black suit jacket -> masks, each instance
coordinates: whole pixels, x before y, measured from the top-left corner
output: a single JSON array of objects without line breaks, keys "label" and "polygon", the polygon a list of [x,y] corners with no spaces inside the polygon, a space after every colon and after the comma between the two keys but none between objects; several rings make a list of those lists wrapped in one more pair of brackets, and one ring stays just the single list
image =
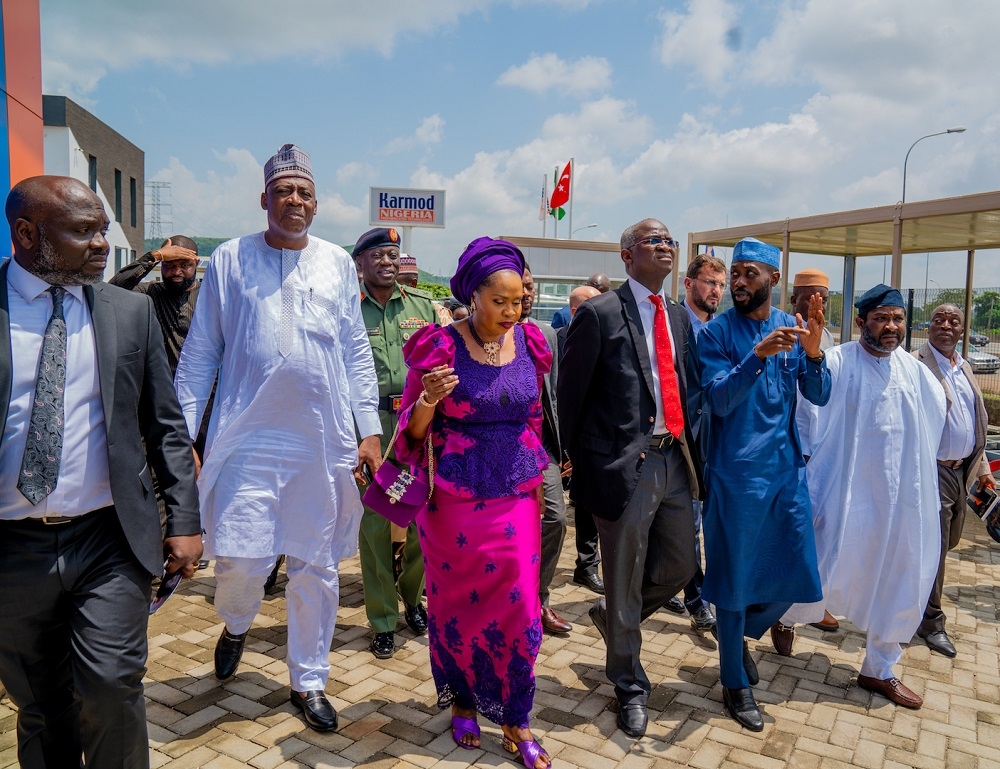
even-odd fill
[{"label": "black suit jacket", "polygon": [[[628,283],[581,304],[568,329],[559,371],[558,404],[563,441],[573,465],[571,496],[597,516],[614,521],[620,517],[636,487],[649,440],[653,432],[656,410],[651,367],[638,307]],[[687,311],[670,298],[666,303],[678,366],[678,380],[685,418],[685,430],[680,444],[688,470],[692,496],[700,497],[702,460],[692,436],[701,434],[700,423],[702,418],[700,376],[694,340]]]},{"label": "black suit jacket", "polygon": [[[200,534],[201,530],[193,457],[184,419],[175,396],[160,329],[150,300],[144,295],[101,283],[83,288],[90,309],[97,352],[97,362],[107,437],[111,492],[117,514],[132,552],[147,571],[158,576],[162,572],[164,556],[161,526],[149,466],[156,472],[167,511],[167,536]],[[11,393],[12,363],[7,280],[8,260],[0,268],[0,435],[5,428]],[[4,483],[17,482],[5,477]]]},{"label": "black suit jacket", "polygon": [[562,462],[563,458],[557,405],[557,394],[556,389],[558,380],[559,360],[559,354],[556,330],[547,325],[536,324],[544,336],[552,354],[552,363],[550,373],[543,375],[543,386],[541,396],[545,426],[543,431],[545,448],[556,457],[557,462]]}]

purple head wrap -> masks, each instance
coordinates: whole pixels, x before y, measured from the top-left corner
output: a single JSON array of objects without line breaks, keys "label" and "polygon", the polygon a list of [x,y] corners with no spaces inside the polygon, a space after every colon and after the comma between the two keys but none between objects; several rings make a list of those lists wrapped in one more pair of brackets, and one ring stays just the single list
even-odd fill
[{"label": "purple head wrap", "polygon": [[513,244],[504,240],[480,237],[470,243],[460,257],[456,271],[450,282],[451,292],[462,304],[471,305],[473,292],[491,275],[502,270],[510,270],[521,276],[525,269],[525,260],[521,251]]}]

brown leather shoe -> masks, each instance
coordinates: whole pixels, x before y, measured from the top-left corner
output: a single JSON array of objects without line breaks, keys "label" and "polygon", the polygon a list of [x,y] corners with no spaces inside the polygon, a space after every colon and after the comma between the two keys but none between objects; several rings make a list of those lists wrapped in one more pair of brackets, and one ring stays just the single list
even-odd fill
[{"label": "brown leather shoe", "polygon": [[550,633],[559,634],[564,634],[570,632],[573,628],[572,624],[559,616],[551,607],[543,606],[541,617],[543,628]]},{"label": "brown leather shoe", "polygon": [[922,698],[907,687],[897,678],[879,679],[859,674],[857,680],[860,687],[869,691],[880,694],[898,705],[913,709],[919,709],[923,703]]},{"label": "brown leather shoe", "polygon": [[794,626],[785,626],[778,622],[771,626],[770,633],[772,642],[777,653],[782,656],[791,657],[795,635]]},{"label": "brown leather shoe", "polygon": [[833,632],[839,630],[839,621],[829,612],[825,610],[823,619],[820,622],[810,623],[811,626],[825,632]]}]

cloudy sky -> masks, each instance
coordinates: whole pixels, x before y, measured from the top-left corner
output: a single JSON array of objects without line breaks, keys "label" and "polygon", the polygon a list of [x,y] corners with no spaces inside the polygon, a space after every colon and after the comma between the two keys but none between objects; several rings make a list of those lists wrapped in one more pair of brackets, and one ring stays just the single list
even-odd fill
[{"label": "cloudy sky", "polygon": [[[172,230],[203,236],[234,236],[264,228],[259,202],[263,163],[283,142],[296,142],[312,155],[321,207],[312,234],[349,244],[368,228],[369,185],[446,189],[447,229],[414,231],[413,250],[425,269],[448,275],[466,242],[482,234],[542,235],[538,215],[542,176],[576,158],[574,227],[597,223],[576,237],[616,241],[624,227],[645,216],[661,218],[682,242],[691,231],[898,202],[901,196],[903,159],[912,141],[925,134],[964,124],[966,133],[926,139],[909,156],[907,201],[997,190],[1000,167],[1000,5],[993,0],[693,0],[681,3],[617,0],[301,0],[288,6],[266,0],[176,0],[154,3],[119,0],[41,0],[44,92],[73,98],[146,151],[146,178],[171,182]],[[904,285],[962,284],[965,254],[933,257],[928,277],[923,254],[906,258]],[[977,259],[977,285],[1000,286],[1000,258],[984,251]],[[861,260],[859,287],[882,280],[882,259]],[[812,260],[839,280],[838,261]]]}]

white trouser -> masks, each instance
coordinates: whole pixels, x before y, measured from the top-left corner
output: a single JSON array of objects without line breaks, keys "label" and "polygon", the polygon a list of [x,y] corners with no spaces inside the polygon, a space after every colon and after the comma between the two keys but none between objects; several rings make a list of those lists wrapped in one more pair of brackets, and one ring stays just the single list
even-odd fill
[{"label": "white trouser", "polygon": [[[329,654],[339,603],[339,577],[337,568],[312,565],[290,556],[285,560],[288,580],[285,590],[287,609],[287,663],[289,668],[291,688],[300,692],[324,689],[329,675]],[[215,607],[230,634],[241,634],[247,632],[258,612],[264,595],[264,584],[277,559],[270,558],[218,558],[215,567],[216,584]]]},{"label": "white trouser", "polygon": [[861,668],[861,674],[867,676],[879,679],[886,679],[894,677],[892,667],[902,659],[902,648],[899,643],[887,642],[874,638],[869,629],[866,640],[866,655]]}]

